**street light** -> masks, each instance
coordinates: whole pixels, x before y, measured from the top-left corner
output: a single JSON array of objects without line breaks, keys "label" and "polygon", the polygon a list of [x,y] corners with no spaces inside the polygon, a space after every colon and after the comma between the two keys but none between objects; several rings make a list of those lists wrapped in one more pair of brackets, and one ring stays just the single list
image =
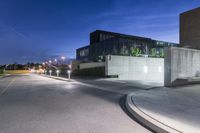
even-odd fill
[{"label": "street light", "polygon": [[64,65],[64,62],[66,58],[67,57],[62,56],[61,58],[63,62]]},{"label": "street light", "polygon": [[56,70],[57,76],[58,78],[59,76],[60,71],[58,70]]},{"label": "street light", "polygon": [[52,71],[52,70],[49,70],[50,75],[51,77]]},{"label": "street light", "polygon": [[68,75],[68,79],[72,78],[71,77],[71,70],[69,70],[67,71]]},{"label": "street light", "polygon": [[50,65],[52,62],[50,59],[49,61]]},{"label": "street light", "polygon": [[55,62],[57,62],[57,59],[54,59]]},{"label": "street light", "polygon": [[72,67],[71,63],[69,66],[68,64],[69,69],[73,68]]},{"label": "street light", "polygon": [[66,57],[62,56],[61,59],[64,60],[65,60]]}]

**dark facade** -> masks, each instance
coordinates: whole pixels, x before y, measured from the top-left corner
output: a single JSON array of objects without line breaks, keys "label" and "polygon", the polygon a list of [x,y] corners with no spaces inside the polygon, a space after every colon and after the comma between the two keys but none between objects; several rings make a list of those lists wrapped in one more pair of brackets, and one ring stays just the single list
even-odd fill
[{"label": "dark facade", "polygon": [[180,46],[183,47],[191,48],[196,49],[200,49],[200,8],[197,8],[180,14]]},{"label": "dark facade", "polygon": [[161,57],[163,56],[164,50],[163,48],[169,46],[177,46],[177,44],[173,43],[165,42],[161,41],[153,40],[149,38],[140,37],[129,35],[122,34],[104,31],[99,30],[93,31],[95,32],[90,33],[90,45],[87,46],[82,48],[77,49],[77,60],[81,60],[90,61],[95,60],[99,57],[103,57],[106,55],[115,55],[134,56],[142,56],[144,55]]}]

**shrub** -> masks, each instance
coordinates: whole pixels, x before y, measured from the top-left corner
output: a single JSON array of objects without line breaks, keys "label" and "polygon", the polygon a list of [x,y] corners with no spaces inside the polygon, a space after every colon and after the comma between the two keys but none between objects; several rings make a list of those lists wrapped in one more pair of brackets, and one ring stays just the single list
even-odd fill
[{"label": "shrub", "polygon": [[129,53],[128,48],[127,50],[126,46],[123,46],[120,50],[120,55],[128,55]]},{"label": "shrub", "polygon": [[131,47],[130,51],[131,49],[131,56],[136,56],[137,57],[141,55],[141,50],[139,48]]},{"label": "shrub", "polygon": [[164,58],[164,49],[161,49],[160,53],[160,57],[163,58]]},{"label": "shrub", "polygon": [[0,69],[0,74],[3,74],[4,72],[4,70],[2,69]]},{"label": "shrub", "polygon": [[150,52],[152,52],[149,54],[153,57],[156,57],[157,56],[157,52],[156,48],[152,48]]}]

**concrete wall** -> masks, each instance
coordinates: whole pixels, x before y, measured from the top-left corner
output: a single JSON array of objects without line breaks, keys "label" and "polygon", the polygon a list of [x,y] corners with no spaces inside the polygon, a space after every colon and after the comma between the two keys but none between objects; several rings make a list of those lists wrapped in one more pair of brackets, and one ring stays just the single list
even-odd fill
[{"label": "concrete wall", "polygon": [[191,48],[196,49],[200,49],[200,18],[200,8],[198,8],[182,13],[180,16],[180,46],[183,47]]},{"label": "concrete wall", "polygon": [[80,65],[80,69],[85,69],[92,68],[101,67],[105,67],[105,62],[92,62],[90,63],[81,63]]},{"label": "concrete wall", "polygon": [[188,82],[193,78],[200,76],[200,50],[189,49],[183,48],[172,47],[170,48],[166,48],[165,51],[165,77],[164,82],[165,86],[174,86],[182,84],[188,84],[185,82]]},{"label": "concrete wall", "polygon": [[106,57],[106,75],[118,75],[119,77],[119,79],[126,80],[138,80],[157,81],[164,81],[164,59],[162,58],[150,58],[140,57],[118,56],[110,55]]}]

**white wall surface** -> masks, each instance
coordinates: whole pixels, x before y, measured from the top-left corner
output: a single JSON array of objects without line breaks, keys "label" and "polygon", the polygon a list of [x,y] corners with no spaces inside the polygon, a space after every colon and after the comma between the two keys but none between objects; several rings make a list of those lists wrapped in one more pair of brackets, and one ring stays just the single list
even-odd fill
[{"label": "white wall surface", "polygon": [[175,82],[178,79],[187,79],[196,77],[200,76],[200,50],[190,49],[184,48],[172,47],[170,48],[166,48],[165,51],[165,86],[170,86],[173,84],[180,84]]},{"label": "white wall surface", "polygon": [[120,56],[110,55],[106,57],[106,75],[118,75],[119,77],[119,79],[126,80],[137,80],[156,81],[164,81],[164,59],[162,58],[152,58],[138,57],[124,56]]}]

